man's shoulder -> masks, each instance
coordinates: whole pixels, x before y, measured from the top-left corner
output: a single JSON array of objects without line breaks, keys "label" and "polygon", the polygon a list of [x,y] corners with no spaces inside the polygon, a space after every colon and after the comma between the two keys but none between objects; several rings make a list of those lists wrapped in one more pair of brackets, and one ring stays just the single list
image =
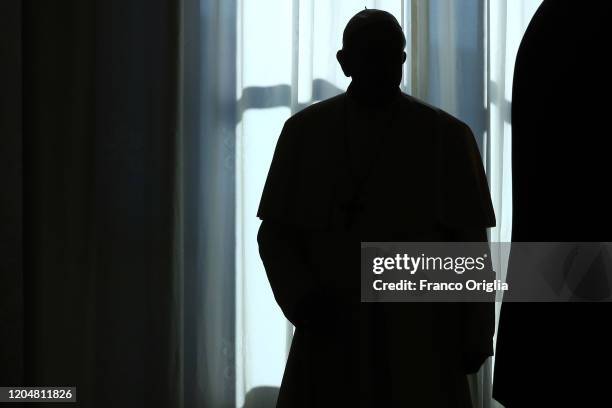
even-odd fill
[{"label": "man's shoulder", "polygon": [[417,115],[427,117],[437,125],[448,129],[464,131],[469,128],[467,124],[461,120],[444,110],[438,107],[434,106],[415,97],[402,92],[401,96],[402,104],[406,109],[410,109],[416,112]]},{"label": "man's shoulder", "polygon": [[[463,132],[469,129],[468,125],[456,117],[442,109],[427,103],[411,95],[401,92],[400,97],[400,109],[405,112],[405,117],[416,115],[425,119],[431,123],[451,131],[459,131]],[[328,125],[330,120],[333,120],[340,111],[346,93],[342,93],[326,99],[312,104],[304,108],[287,119],[287,125],[290,126],[309,124],[315,125],[319,124],[324,125]]]},{"label": "man's shoulder", "polygon": [[324,100],[316,102],[306,107],[292,115],[286,122],[290,125],[299,123],[301,124],[310,122],[315,123],[329,119],[330,115],[335,115],[342,104],[342,98],[344,97],[344,93],[339,94]]}]

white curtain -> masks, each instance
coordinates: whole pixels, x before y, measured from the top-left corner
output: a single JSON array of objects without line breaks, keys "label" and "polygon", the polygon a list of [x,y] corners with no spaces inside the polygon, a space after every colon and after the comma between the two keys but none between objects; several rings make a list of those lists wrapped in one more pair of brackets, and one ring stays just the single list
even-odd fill
[{"label": "white curtain", "polygon": [[[486,147],[483,155],[489,181],[493,203],[497,219],[497,226],[491,229],[489,236],[491,242],[511,242],[512,213],[511,136],[511,109],[513,76],[515,61],[520,42],[529,23],[542,1],[543,0],[488,0],[486,5],[487,11],[487,60],[486,81],[487,85],[486,98],[488,117]],[[498,252],[491,255],[499,278],[505,281],[509,253],[507,245],[497,245]],[[482,407],[502,407],[500,403],[490,399],[490,376],[480,376],[479,398],[482,402]],[[496,320],[498,320],[501,303],[496,303]],[[494,365],[495,358],[493,355],[490,366]]]},{"label": "white curtain", "polygon": [[[341,46],[342,32],[349,18],[364,7],[384,9],[394,14],[403,27],[407,38],[407,59],[402,86],[403,90],[442,108],[468,123],[474,132],[482,152],[490,183],[498,224],[490,232],[491,241],[509,241],[511,224],[510,125],[511,86],[516,52],[526,26],[541,0],[385,0],[375,1],[333,0],[237,0],[236,15],[236,172],[236,280],[235,374],[236,406],[242,407],[251,396],[263,389],[271,399],[280,383],[293,331],[275,302],[258,254],[256,238],[259,222],[255,214],[276,141],[285,119],[305,106],[344,91],[351,79],[344,76],[335,58],[335,53]],[[471,381],[475,407],[499,407],[491,398],[492,358]],[[497,256],[498,270],[503,271],[505,257]]]}]

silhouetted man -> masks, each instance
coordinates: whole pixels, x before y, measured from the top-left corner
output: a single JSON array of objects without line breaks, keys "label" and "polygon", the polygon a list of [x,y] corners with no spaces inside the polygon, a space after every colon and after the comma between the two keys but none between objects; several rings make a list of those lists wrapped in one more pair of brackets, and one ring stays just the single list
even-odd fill
[{"label": "silhouetted man", "polygon": [[496,224],[479,152],[470,129],[461,121],[400,91],[405,40],[401,27],[391,14],[377,10],[363,10],[348,22],[343,35],[343,47],[336,55],[344,73],[352,78],[347,92],[305,108],[286,121],[278,141],[257,215],[263,220],[258,235],[260,252],[275,298],[286,316],[296,328],[278,399],[278,407],[332,407],[357,406],[380,407],[471,407],[466,373],[475,372],[492,352],[494,312],[492,304],[392,303],[360,303],[360,241],[486,241],[486,228]]},{"label": "silhouetted man", "polygon": [[[612,196],[610,192],[612,142],[610,138],[608,93],[603,91],[602,81],[609,76],[609,68],[601,61],[609,46],[609,15],[605,1],[579,5],[569,0],[545,0],[528,26],[518,52],[513,80],[512,132],[513,213],[512,242],[612,242]],[[522,407],[601,406],[610,404],[610,376],[608,369],[612,363],[612,334],[610,327],[612,303],[504,303],[501,308],[496,353],[493,396],[508,408]],[[595,300],[609,296],[611,284],[599,264],[585,271],[585,279],[572,290],[578,299]],[[513,268],[515,255],[511,251],[507,281],[529,281],[522,268]]]}]

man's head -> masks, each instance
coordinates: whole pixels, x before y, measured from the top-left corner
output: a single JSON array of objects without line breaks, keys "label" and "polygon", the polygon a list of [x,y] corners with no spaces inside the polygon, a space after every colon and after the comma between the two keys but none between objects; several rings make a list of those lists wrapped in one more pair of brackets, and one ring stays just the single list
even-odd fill
[{"label": "man's head", "polygon": [[346,76],[350,76],[358,86],[373,93],[387,89],[397,88],[401,82],[402,72],[402,65],[406,59],[406,54],[404,50],[406,42],[401,26],[392,14],[381,10],[367,9],[358,13],[350,19],[343,33],[343,48],[337,52],[337,58]]}]

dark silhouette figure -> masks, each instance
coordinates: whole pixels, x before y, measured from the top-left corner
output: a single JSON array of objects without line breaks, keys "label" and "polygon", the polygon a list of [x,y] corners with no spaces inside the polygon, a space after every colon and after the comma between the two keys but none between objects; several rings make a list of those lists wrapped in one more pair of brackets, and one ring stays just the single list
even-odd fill
[{"label": "dark silhouette figure", "polygon": [[[546,0],[537,11],[526,32],[518,52],[514,77],[512,115],[513,225],[512,242],[610,242],[612,235],[612,199],[610,193],[610,137],[607,125],[609,121],[608,105],[602,87],[609,73],[601,61],[609,48],[609,38],[603,34],[608,16],[603,2],[591,2],[587,6],[564,0]],[[609,401],[610,375],[605,372],[611,363],[612,334],[609,323],[612,316],[612,304],[606,303],[503,303],[501,310],[496,351],[493,397],[508,407],[601,406]],[[605,294],[607,281],[599,279],[599,285],[589,281],[590,293]],[[511,251],[508,281],[520,278],[521,270],[513,267],[513,257]]]},{"label": "dark silhouette figure", "polygon": [[258,234],[259,250],[275,297],[283,312],[296,328],[278,399],[278,407],[329,407],[344,406],[389,407],[410,406],[443,408],[471,406],[466,373],[475,372],[492,352],[494,317],[493,304],[391,303],[360,303],[360,241],[486,241],[486,228],[495,224],[487,182],[471,129],[459,120],[400,91],[405,41],[400,25],[391,14],[378,10],[363,10],[350,20],[343,34],[343,47],[336,56],[345,74],[353,78],[347,92],[305,108],[286,121],[278,141],[257,214],[263,221]]}]

